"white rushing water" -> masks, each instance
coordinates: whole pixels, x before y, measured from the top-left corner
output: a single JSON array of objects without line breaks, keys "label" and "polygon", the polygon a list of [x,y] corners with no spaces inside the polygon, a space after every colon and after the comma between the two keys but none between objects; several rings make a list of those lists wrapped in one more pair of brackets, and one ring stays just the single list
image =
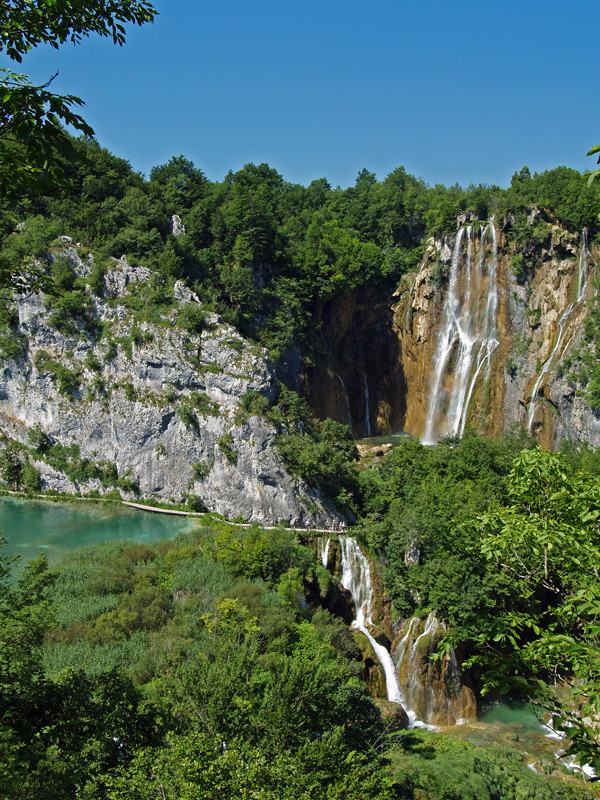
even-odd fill
[{"label": "white rushing water", "polygon": [[369,391],[367,378],[366,371],[364,374],[364,386],[365,408],[365,428],[364,437],[371,437],[370,410],[370,406]]},{"label": "white rushing water", "polygon": [[578,267],[578,282],[577,301],[578,303],[585,299],[587,291],[588,279],[588,262],[589,258],[588,241],[588,233],[587,229],[582,229],[582,241]]},{"label": "white rushing water", "polygon": [[325,542],[324,537],[319,537],[319,549],[321,561],[323,565],[326,569],[328,568],[329,556],[330,541],[331,541],[329,536]]},{"label": "white rushing water", "polygon": [[388,700],[398,703],[403,704],[404,702],[395,665],[388,650],[382,645],[377,642],[370,632],[368,626],[373,624],[371,619],[372,585],[369,565],[356,540],[350,537],[340,537],[342,560],[342,586],[350,591],[355,607],[355,620],[352,625],[362,632],[368,639],[384,670],[386,682]]},{"label": "white rushing water", "polygon": [[433,366],[433,378],[430,390],[428,407],[423,442],[427,444],[435,443],[434,427],[442,392],[442,380],[449,357],[456,340],[457,333],[456,324],[457,315],[460,305],[456,295],[459,260],[462,240],[466,229],[462,228],[458,231],[452,256],[448,289],[442,312],[442,322],[438,336]]},{"label": "white rushing water", "polygon": [[474,237],[472,226],[460,229],[457,234],[452,255],[448,287],[442,311],[442,318],[432,365],[425,429],[422,439],[425,444],[434,444],[444,435],[463,435],[476,382],[485,366],[489,381],[491,356],[498,345],[497,334],[498,289],[497,284],[497,237],[493,217],[480,233],[475,269],[473,263]]},{"label": "white rushing water", "polygon": [[527,426],[528,432],[531,432],[535,412],[537,396],[542,383],[545,376],[549,371],[553,361],[562,344],[565,329],[565,325],[573,309],[573,304],[569,304],[558,321],[556,339],[554,346],[551,351],[549,356],[544,363],[532,390],[528,408],[528,413]]},{"label": "white rushing water", "polygon": [[356,541],[350,537],[340,537],[340,542],[342,557],[342,586],[350,591],[355,607],[355,619],[352,625],[362,632],[368,639],[384,671],[388,700],[401,704],[406,712],[409,720],[409,727],[431,727],[418,720],[415,713],[408,707],[399,682],[397,669],[390,653],[385,646],[378,643],[371,633],[368,626],[373,624],[371,616],[372,592],[372,587],[369,563]]}]

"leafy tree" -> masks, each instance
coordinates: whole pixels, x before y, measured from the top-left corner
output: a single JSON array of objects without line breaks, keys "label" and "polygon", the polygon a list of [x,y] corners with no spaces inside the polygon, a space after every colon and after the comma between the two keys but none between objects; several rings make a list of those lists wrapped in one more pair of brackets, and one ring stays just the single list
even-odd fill
[{"label": "leafy tree", "polygon": [[191,208],[203,195],[206,187],[207,179],[201,170],[197,169],[191,161],[182,156],[171,157],[166,164],[153,167],[150,173],[150,187],[165,203],[170,213],[180,213]]},{"label": "leafy tree", "polygon": [[[573,755],[600,769],[600,743],[595,727],[585,720],[596,719],[600,709],[600,591],[598,587],[600,492],[598,478],[579,471],[569,476],[568,463],[563,456],[536,449],[519,454],[510,475],[509,504],[495,506],[469,524],[477,538],[477,547],[489,564],[490,580],[488,585],[504,583],[505,590],[493,592],[486,607],[474,608],[471,623],[455,636],[469,636],[479,646],[474,661],[485,667],[486,688],[500,687],[503,692],[516,691],[539,703],[553,713],[554,727],[567,733]],[[571,697],[555,694],[551,686],[562,681],[572,686]]]},{"label": "leafy tree", "polygon": [[[54,76],[44,85],[36,86],[24,75],[2,68],[0,72],[0,92],[2,96],[0,107],[0,192],[5,196],[17,196],[25,189],[34,187],[51,190],[55,181],[65,174],[65,162],[78,155],[72,141],[62,126],[68,125],[85,135],[93,135],[93,129],[73,109],[83,104],[76,96],[55,94],[49,90]],[[68,41],[75,43],[92,34],[111,38],[116,45],[125,43],[125,23],[144,24],[153,20],[157,10],[146,0],[92,0],[86,3],[61,0],[7,0],[0,9],[0,53],[4,52],[13,61],[20,63],[27,52],[39,44],[47,44],[56,48]]]}]

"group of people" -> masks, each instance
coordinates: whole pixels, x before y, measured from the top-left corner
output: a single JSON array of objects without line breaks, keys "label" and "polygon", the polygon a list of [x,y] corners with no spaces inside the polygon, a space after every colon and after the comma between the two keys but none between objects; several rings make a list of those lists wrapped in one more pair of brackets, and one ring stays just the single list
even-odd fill
[{"label": "group of people", "polygon": [[[347,528],[347,524],[345,520],[340,521],[338,520],[333,520],[328,526],[331,531],[335,532],[346,533]],[[306,519],[304,523],[304,527],[306,531],[310,530],[313,526],[310,520]],[[327,528],[324,524],[323,529]],[[317,527],[316,525],[313,527]]]}]

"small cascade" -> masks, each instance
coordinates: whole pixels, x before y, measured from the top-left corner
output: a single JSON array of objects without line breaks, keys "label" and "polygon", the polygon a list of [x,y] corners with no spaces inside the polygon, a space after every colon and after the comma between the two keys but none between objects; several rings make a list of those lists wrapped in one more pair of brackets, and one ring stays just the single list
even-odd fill
[{"label": "small cascade", "polygon": [[491,357],[498,344],[497,333],[498,290],[497,283],[497,237],[493,217],[483,229],[479,238],[477,259],[473,259],[474,239],[472,226],[463,227],[458,231],[452,255],[448,287],[442,311],[442,318],[432,365],[426,421],[422,439],[425,444],[433,444],[445,435],[463,435],[469,407],[476,383],[484,367],[489,381]]},{"label": "small cascade", "polygon": [[324,537],[319,537],[319,554],[321,561],[323,565],[327,570],[328,567],[329,560],[330,536],[325,541]]},{"label": "small cascade", "polygon": [[367,437],[371,437],[370,410],[369,390],[366,372],[364,374],[364,386],[365,408],[365,428],[364,435]]},{"label": "small cascade", "polygon": [[417,617],[411,618],[404,634],[394,649],[393,658],[386,647],[377,642],[371,632],[373,625],[371,614],[373,591],[369,563],[355,539],[343,535],[340,539],[342,563],[342,586],[350,592],[355,606],[355,621],[351,624],[366,636],[382,667],[385,675],[388,700],[402,705],[407,714],[410,727],[426,727],[450,724],[476,716],[476,700],[472,690],[463,685],[456,657],[453,651],[440,661],[432,661],[429,656],[435,649],[436,636],[446,629],[432,612],[425,622]]},{"label": "small cascade", "polygon": [[400,641],[394,649],[394,659],[398,666],[398,674],[402,692],[409,706],[418,717],[433,725],[445,725],[454,724],[476,716],[476,700],[473,691],[463,684],[457,658],[453,649],[442,659],[433,661],[430,657],[436,648],[436,642],[445,630],[444,624],[438,620],[433,611],[424,622],[418,617],[411,618],[405,633]]},{"label": "small cascade", "polygon": [[582,241],[578,267],[578,280],[577,301],[578,303],[585,299],[587,293],[588,277],[588,262],[589,258],[588,241],[588,231],[584,228],[582,231]]},{"label": "small cascade", "polygon": [[[388,700],[405,706],[404,700],[398,679],[396,668],[389,651],[375,640],[368,627],[373,625],[371,617],[372,587],[369,563],[356,541],[350,537],[340,537],[342,560],[342,586],[350,592],[355,606],[355,620],[351,625],[363,633],[369,641],[383,668],[385,676]],[[405,708],[409,716],[409,721],[414,722],[414,716]]]},{"label": "small cascade", "polygon": [[340,383],[345,401],[347,414],[347,424],[352,431],[352,420],[350,404],[348,394],[344,382],[342,378],[339,374],[335,374]]},{"label": "small cascade", "polygon": [[566,308],[558,321],[556,339],[554,346],[549,356],[544,363],[537,378],[532,391],[529,403],[527,425],[528,433],[532,429],[538,393],[544,378],[549,371],[556,354],[559,352],[563,339],[566,323],[575,306],[571,303]]}]

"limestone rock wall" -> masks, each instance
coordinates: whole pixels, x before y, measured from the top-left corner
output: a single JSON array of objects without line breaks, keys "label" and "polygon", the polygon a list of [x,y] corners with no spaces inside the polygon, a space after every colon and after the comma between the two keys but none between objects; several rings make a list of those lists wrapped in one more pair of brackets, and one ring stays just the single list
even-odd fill
[{"label": "limestone rock wall", "polygon": [[[269,523],[285,520],[293,522],[330,520],[338,515],[323,502],[318,492],[291,477],[273,445],[276,429],[261,417],[239,415],[240,399],[251,390],[272,399],[276,391],[272,368],[263,350],[248,343],[216,314],[206,314],[206,325],[200,334],[189,334],[175,325],[176,308],[155,324],[143,322],[136,326],[131,311],[121,301],[133,283],[150,280],[150,270],[131,266],[124,259],[115,263],[106,276],[101,297],[88,290],[95,324],[110,326],[110,338],[119,345],[110,354],[106,339],[93,338],[81,325],[73,335],[60,333],[51,325],[43,296],[32,294],[16,298],[20,332],[28,338],[25,358],[0,361],[0,432],[27,446],[29,432],[36,426],[54,443],[79,446],[80,458],[115,464],[118,474],[138,484],[141,496],[179,502],[183,496],[194,494],[210,509],[230,517]],[[78,483],[40,459],[33,464],[41,471],[42,488],[70,492],[95,489],[105,491],[98,479]],[[57,365],[79,376],[77,389],[61,392]],[[90,264],[81,260],[74,248],[68,246],[61,255],[70,258],[80,276],[89,273]],[[199,301],[182,283],[174,288],[180,305]]]},{"label": "limestone rock wall", "polygon": [[355,436],[366,436],[380,431],[397,430],[402,424],[405,412],[403,405],[405,390],[400,344],[395,325],[393,311],[385,296],[381,297],[376,291],[367,288],[356,292],[346,298],[340,298],[320,304],[315,311],[308,355],[304,369],[304,392],[312,409],[321,418],[330,417],[349,425]]}]

